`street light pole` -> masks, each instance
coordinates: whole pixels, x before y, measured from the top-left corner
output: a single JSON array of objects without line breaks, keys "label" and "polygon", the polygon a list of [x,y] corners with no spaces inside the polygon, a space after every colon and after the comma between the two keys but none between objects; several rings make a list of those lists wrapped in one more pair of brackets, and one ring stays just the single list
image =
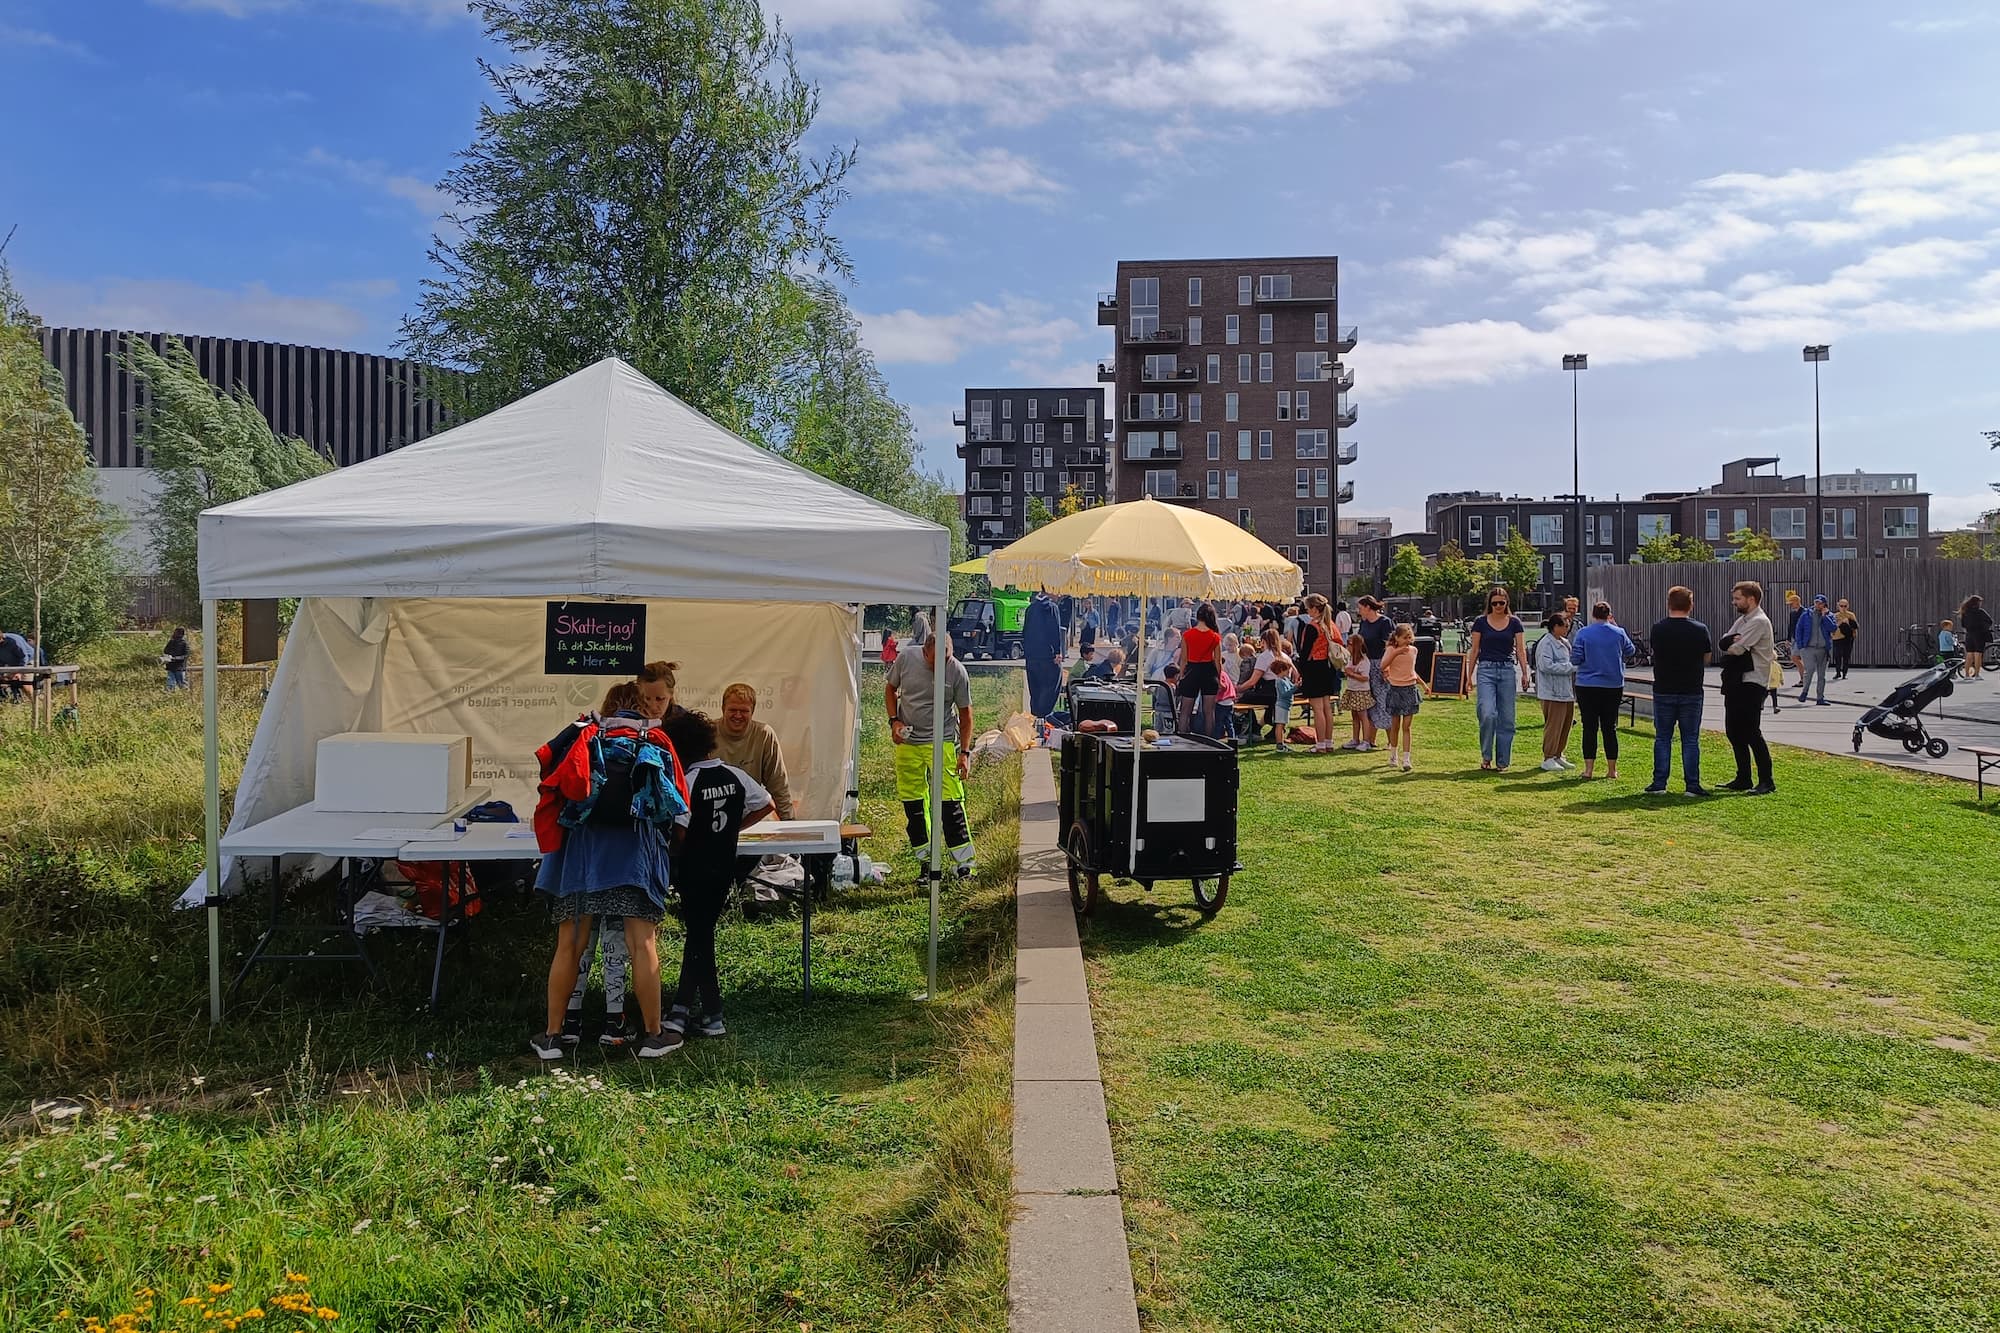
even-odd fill
[{"label": "street light pole", "polygon": [[1575,553],[1571,576],[1580,603],[1585,593],[1583,577],[1584,550],[1583,533],[1583,495],[1580,485],[1580,419],[1578,374],[1588,369],[1588,354],[1568,354],[1562,358],[1563,369],[1572,375],[1572,461],[1573,465],[1572,496],[1574,508]]},{"label": "street light pole", "polygon": [[1815,559],[1824,560],[1823,469],[1821,458],[1821,416],[1819,386],[1819,364],[1830,360],[1830,345],[1806,345],[1803,350],[1803,359],[1813,365],[1814,396],[1814,437],[1815,457],[1814,480],[1814,513],[1813,522]]}]

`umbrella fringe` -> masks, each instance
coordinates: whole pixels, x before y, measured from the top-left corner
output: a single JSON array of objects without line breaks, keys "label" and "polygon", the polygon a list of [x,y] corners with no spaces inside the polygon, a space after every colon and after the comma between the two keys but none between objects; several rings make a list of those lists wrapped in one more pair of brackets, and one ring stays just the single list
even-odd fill
[{"label": "umbrella fringe", "polygon": [[988,557],[988,579],[996,586],[1039,589],[1058,595],[1085,596],[1146,594],[1156,596],[1280,600],[1294,598],[1302,589],[1302,578],[1295,565],[1282,572],[1277,570],[1168,572],[1131,566],[1101,567],[1075,557],[1053,560],[1006,559],[998,554]]}]

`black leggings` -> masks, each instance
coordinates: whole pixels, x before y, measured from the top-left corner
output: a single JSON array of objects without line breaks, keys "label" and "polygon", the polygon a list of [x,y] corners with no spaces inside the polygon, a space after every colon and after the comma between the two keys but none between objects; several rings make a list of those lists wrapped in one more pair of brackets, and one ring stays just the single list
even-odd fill
[{"label": "black leggings", "polygon": [[674,1004],[700,1017],[720,1017],[722,1009],[715,941],[717,923],[726,905],[730,886],[726,880],[712,888],[683,883],[679,887],[685,931],[684,950]]},{"label": "black leggings", "polygon": [[1749,782],[1753,759],[1758,781],[1764,784],[1772,783],[1772,762],[1769,748],[1761,732],[1761,713],[1768,691],[1761,685],[1746,680],[1724,685],[1725,732],[1735,754],[1736,768],[1735,781],[1740,784]]},{"label": "black leggings", "polygon": [[[969,826],[963,802],[947,799],[943,803],[943,819],[946,848],[964,847],[970,843]],[[927,800],[904,801],[908,841],[913,848],[923,849],[928,847],[930,835]]]},{"label": "black leggings", "polygon": [[1582,750],[1586,763],[1595,761],[1598,749],[1598,733],[1602,732],[1605,757],[1614,765],[1618,758],[1617,716],[1624,692],[1618,687],[1576,686],[1574,690],[1583,725]]}]

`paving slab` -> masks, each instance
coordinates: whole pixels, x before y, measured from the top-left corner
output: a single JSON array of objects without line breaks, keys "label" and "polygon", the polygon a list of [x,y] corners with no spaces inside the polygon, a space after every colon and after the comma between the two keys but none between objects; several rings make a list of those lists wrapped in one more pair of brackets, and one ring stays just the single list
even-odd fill
[{"label": "paving slab", "polygon": [[1017,1194],[1088,1192],[1103,1194],[1117,1192],[1118,1183],[1106,1126],[1106,1109],[1100,1083],[1093,1081],[1022,1082],[1015,1090],[1013,1188]]},{"label": "paving slab", "polygon": [[1098,1080],[1100,1076],[1089,1005],[1063,1004],[1022,1005],[1016,1002],[1014,1078],[1016,1082],[1051,1080]]},{"label": "paving slab", "polygon": [[1136,1333],[1140,1329],[1119,1197],[1101,1196],[1032,1194],[1018,1197],[1019,1215],[1010,1235],[1010,1328],[1017,1333]]},{"label": "paving slab", "polygon": [[1017,950],[1017,1005],[1034,1004],[1062,1004],[1088,1006],[1089,996],[1077,941],[1073,929],[1068,942],[1052,947],[1031,947],[1023,943]]}]

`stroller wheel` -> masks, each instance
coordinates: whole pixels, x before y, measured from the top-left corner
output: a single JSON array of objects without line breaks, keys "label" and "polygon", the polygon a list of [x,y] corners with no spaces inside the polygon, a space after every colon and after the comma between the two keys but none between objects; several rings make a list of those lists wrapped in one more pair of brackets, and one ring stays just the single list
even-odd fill
[{"label": "stroller wheel", "polygon": [[1907,752],[1914,755],[1924,751],[1927,743],[1926,736],[1920,735],[1903,738],[1902,743]]},{"label": "stroller wheel", "polygon": [[1863,736],[1862,728],[1855,728],[1852,738],[1852,743],[1853,751],[1857,753],[1861,747]]},{"label": "stroller wheel", "polygon": [[1949,751],[1949,743],[1942,738],[1931,738],[1925,746],[1925,751],[1929,757],[1936,759],[1945,757]]}]

